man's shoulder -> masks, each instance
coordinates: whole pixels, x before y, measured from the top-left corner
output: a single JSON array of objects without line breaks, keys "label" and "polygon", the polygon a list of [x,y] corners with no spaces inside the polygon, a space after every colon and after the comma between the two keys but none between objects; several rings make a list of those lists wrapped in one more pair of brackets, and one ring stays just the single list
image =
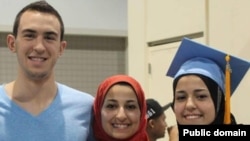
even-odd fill
[{"label": "man's shoulder", "polygon": [[64,84],[58,83],[57,82],[58,88],[58,93],[63,96],[75,96],[73,97],[81,99],[84,98],[85,100],[89,100],[88,99],[92,101],[94,98],[91,94],[87,93],[71,87]]}]

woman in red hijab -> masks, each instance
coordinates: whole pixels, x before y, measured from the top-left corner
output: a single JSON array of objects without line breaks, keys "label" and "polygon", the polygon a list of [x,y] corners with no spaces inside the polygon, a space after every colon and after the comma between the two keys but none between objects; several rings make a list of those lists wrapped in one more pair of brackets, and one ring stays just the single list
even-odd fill
[{"label": "woman in red hijab", "polygon": [[144,93],[140,85],[136,80],[131,77],[127,75],[115,75],[106,79],[99,85],[96,97],[94,103],[94,114],[93,127],[95,139],[98,141],[148,141],[148,139],[145,128],[146,128],[146,105]]}]

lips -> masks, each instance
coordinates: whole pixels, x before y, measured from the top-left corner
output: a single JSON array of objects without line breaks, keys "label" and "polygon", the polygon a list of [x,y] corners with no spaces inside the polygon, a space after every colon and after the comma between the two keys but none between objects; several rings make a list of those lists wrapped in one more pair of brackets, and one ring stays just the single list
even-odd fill
[{"label": "lips", "polygon": [[37,61],[42,62],[46,60],[46,58],[42,57],[29,57],[29,59],[33,61]]},{"label": "lips", "polygon": [[128,124],[119,124],[115,123],[111,125],[115,128],[123,129],[128,127],[130,125]]},{"label": "lips", "polygon": [[193,115],[185,115],[183,116],[187,119],[197,119],[201,117],[201,115],[197,114]]}]

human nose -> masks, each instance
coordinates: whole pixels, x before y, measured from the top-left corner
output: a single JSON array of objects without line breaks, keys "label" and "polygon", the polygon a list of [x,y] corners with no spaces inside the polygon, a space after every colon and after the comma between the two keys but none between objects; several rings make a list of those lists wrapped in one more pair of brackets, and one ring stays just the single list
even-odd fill
[{"label": "human nose", "polygon": [[42,38],[37,38],[36,42],[34,46],[34,50],[39,53],[43,53],[45,49],[45,45]]},{"label": "human nose", "polygon": [[123,107],[120,107],[117,112],[117,113],[116,117],[121,120],[125,119],[126,118],[126,114],[125,111]]},{"label": "human nose", "polygon": [[187,99],[186,108],[190,110],[195,109],[196,105],[194,99],[191,97],[190,97]]},{"label": "human nose", "polygon": [[165,128],[169,126],[168,125],[166,121],[164,121],[164,126]]}]

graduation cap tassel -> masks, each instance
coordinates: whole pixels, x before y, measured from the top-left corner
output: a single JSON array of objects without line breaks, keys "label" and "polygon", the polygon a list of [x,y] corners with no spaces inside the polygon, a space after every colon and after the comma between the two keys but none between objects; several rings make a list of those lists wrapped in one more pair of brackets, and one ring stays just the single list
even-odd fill
[{"label": "graduation cap tassel", "polygon": [[231,76],[231,69],[229,61],[230,61],[230,57],[228,54],[225,58],[226,62],[225,77],[225,109],[224,120],[224,124],[230,124],[231,122],[231,118],[230,105],[231,89],[231,82],[230,84]]}]

